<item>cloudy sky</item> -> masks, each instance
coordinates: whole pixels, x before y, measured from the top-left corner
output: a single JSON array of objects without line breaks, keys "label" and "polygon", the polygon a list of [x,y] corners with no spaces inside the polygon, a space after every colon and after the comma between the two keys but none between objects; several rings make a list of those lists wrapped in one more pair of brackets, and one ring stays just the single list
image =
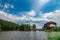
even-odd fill
[{"label": "cloudy sky", "polygon": [[43,27],[44,23],[48,22],[49,21],[53,21],[57,23],[59,27],[60,23],[60,0],[0,0],[0,19],[6,20],[12,22],[20,24],[24,23],[32,25],[32,24],[36,24],[37,28],[39,28]]}]

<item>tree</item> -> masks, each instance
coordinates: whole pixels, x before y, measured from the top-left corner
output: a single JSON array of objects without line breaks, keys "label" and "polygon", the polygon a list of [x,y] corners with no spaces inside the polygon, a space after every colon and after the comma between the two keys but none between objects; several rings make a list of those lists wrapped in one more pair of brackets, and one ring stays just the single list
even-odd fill
[{"label": "tree", "polygon": [[21,24],[20,29],[22,31],[24,31],[24,24]]},{"label": "tree", "polygon": [[36,29],[36,25],[34,23],[32,27],[34,30]]},{"label": "tree", "polygon": [[11,31],[15,30],[26,31],[30,31],[31,26],[28,24],[21,24],[21,25],[14,23],[8,21],[2,20],[0,18],[0,27],[1,31]]}]

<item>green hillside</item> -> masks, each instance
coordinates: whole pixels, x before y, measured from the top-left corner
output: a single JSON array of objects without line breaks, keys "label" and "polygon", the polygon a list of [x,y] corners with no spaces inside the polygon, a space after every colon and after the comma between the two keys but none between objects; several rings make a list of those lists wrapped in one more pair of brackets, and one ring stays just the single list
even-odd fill
[{"label": "green hillside", "polygon": [[0,19],[0,31],[18,31],[16,30],[21,31],[30,31],[31,29],[31,27],[35,29],[36,29],[36,25],[34,23],[33,26],[31,26],[28,24],[19,24],[21,25],[14,23],[3,20]]}]

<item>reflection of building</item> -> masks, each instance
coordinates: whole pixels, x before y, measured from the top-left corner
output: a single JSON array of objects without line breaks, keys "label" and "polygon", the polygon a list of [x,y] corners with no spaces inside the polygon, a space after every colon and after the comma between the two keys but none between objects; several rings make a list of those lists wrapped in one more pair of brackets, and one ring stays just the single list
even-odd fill
[{"label": "reflection of building", "polygon": [[51,29],[55,27],[56,27],[56,23],[51,21],[45,24],[44,25],[43,30],[47,29]]}]

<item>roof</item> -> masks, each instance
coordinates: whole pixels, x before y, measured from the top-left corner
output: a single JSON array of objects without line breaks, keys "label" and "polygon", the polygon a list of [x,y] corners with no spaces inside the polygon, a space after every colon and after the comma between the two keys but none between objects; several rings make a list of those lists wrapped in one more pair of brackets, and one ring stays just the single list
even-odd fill
[{"label": "roof", "polygon": [[51,21],[46,24],[56,24],[56,22]]}]

